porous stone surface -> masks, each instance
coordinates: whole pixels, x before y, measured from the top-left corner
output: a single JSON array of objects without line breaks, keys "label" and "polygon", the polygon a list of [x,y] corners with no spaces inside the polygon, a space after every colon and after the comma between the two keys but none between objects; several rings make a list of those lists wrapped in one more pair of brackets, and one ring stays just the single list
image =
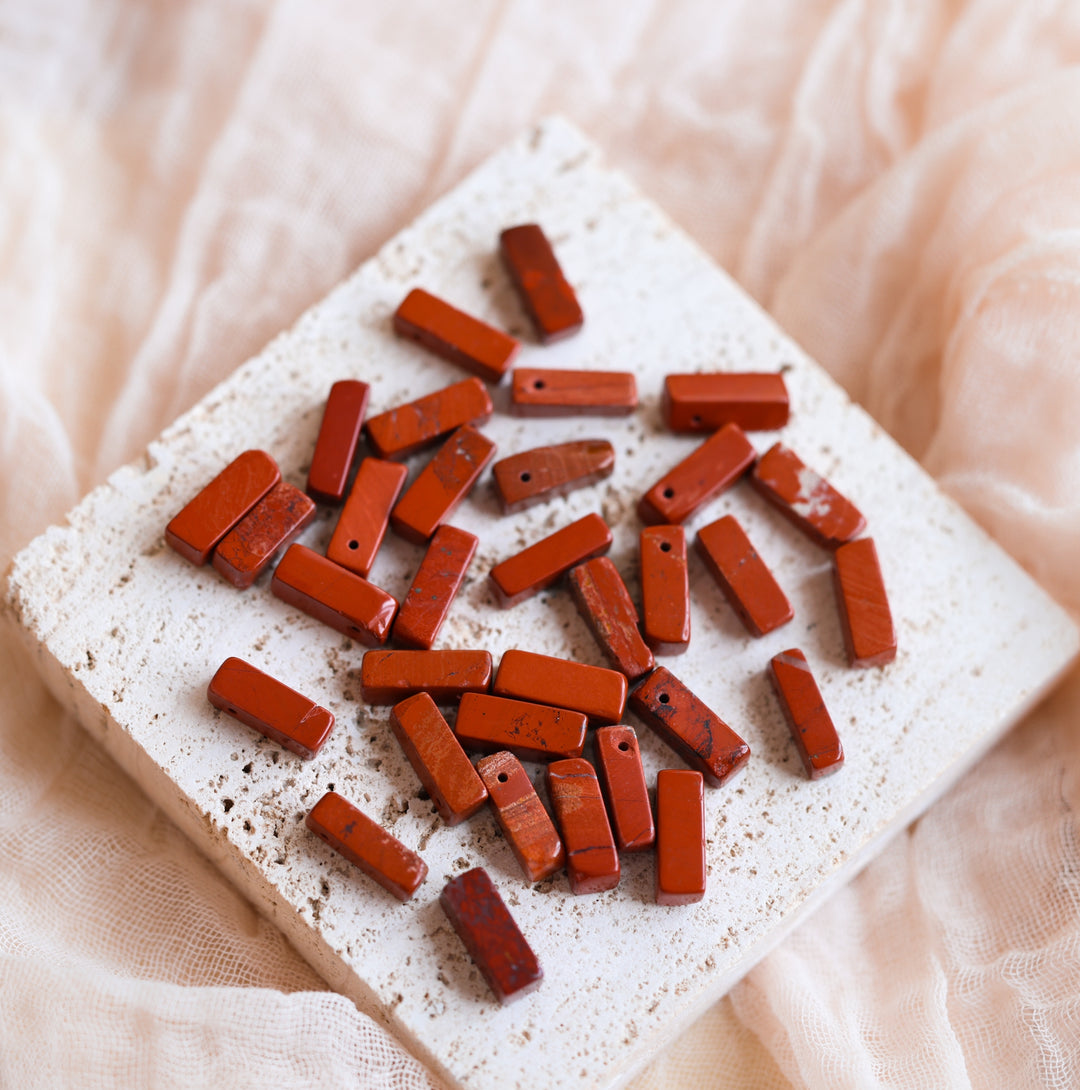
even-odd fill
[{"label": "porous stone surface", "polygon": [[[544,123],[482,167],[150,445],[144,459],[119,471],[13,561],[4,602],[53,690],[122,764],[334,986],[390,1026],[451,1083],[472,1087],[607,1085],[627,1076],[735,981],[820,899],[864,865],[891,832],[911,821],[1039,697],[1076,654],[1077,634],[1067,616],[700,251],[564,122]],[[525,420],[508,415],[506,382],[494,392],[497,413],[483,429],[504,456],[533,446],[597,436],[615,444],[616,470],[603,483],[504,518],[488,474],[452,520],[481,539],[476,560],[435,646],[503,650],[516,647],[604,664],[565,587],[554,588],[506,611],[497,610],[485,576],[498,560],[594,509],[615,531],[611,556],[638,597],[635,504],[644,491],[702,440],[663,432],[659,401],[665,373],[720,369],[785,372],[794,411],[784,431],[750,436],[760,452],[780,438],[863,510],[877,545],[900,639],[897,661],[882,669],[849,670],[831,583],[830,560],[742,483],[694,513],[687,531],[734,512],[796,608],[793,623],[753,640],[691,549],[692,645],[670,668],[752,746],[748,769],[724,789],[707,791],[708,892],[698,905],[656,906],[652,852],[624,856],[619,888],[593,896],[571,896],[565,873],[528,887],[489,810],[452,829],[441,822],[387,725],[388,709],[361,702],[358,670],[364,649],[269,594],[269,573],[240,593],[209,568],[194,569],[163,544],[168,519],[241,450],[260,446],[279,460],[285,479],[303,487],[326,394],[334,381],[352,377],[371,383],[371,414],[464,377],[458,369],[392,334],[390,316],[407,291],[419,285],[522,339],[521,366],[634,370],[642,404],[630,418]],[[479,864],[487,868],[544,969],[544,985],[512,1007],[496,1003],[437,904],[443,883]],[[241,656],[334,711],[338,726],[317,759],[307,763],[209,707],[205,685],[228,655]],[[496,254],[499,230],[525,221],[542,223],[587,314],[583,332],[549,348],[539,346]],[[430,874],[411,901],[402,905],[305,830],[303,817],[328,788],[342,793],[426,860]],[[792,646],[805,651],[844,742],[846,767],[823,782],[807,782],[766,675],[771,656]],[[401,599],[424,551],[390,535],[370,577]],[[682,762],[628,713],[639,732],[647,776]],[[336,514],[324,508],[300,540],[323,551]],[[411,480],[431,455],[409,460]]]}]

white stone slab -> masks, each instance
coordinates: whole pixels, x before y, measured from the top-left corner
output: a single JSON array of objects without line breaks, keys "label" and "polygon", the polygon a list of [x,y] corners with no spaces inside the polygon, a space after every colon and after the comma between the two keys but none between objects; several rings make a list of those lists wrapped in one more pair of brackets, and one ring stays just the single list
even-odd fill
[{"label": "white stone slab", "polygon": [[[829,890],[845,880],[937,796],[1046,690],[1077,652],[1077,633],[1066,615],[701,252],[566,124],[552,121],[496,156],[162,435],[139,464],[123,468],[14,560],[4,610],[19,624],[52,688],[143,786],[336,988],[382,1019],[454,1084],[472,1087],[604,1085],[625,1077],[732,984]],[[487,811],[458,829],[443,828],[386,727],[386,712],[360,702],[357,672],[362,649],[270,596],[267,577],[243,594],[164,548],[162,530],[171,515],[241,449],[263,446],[301,486],[330,382],[353,375],[372,383],[372,412],[460,379],[462,373],[391,334],[389,316],[408,288],[420,284],[526,339],[521,365],[633,369],[643,400],[632,419],[520,421],[498,412],[486,429],[504,455],[544,442],[606,435],[618,450],[616,474],[603,484],[510,518],[499,518],[489,475],[453,520],[482,539],[470,578],[438,645],[530,649],[601,663],[599,653],[563,588],[504,612],[495,609],[485,579],[493,563],[588,511],[599,509],[616,532],[612,557],[635,585],[636,498],[697,441],[662,434],[657,397],[664,373],[720,368],[786,371],[795,411],[783,439],[862,507],[878,545],[899,627],[900,657],[883,671],[846,669],[826,556],[782,522],[743,483],[696,515],[689,529],[735,511],[793,601],[796,621],[760,641],[748,638],[695,555],[692,560],[694,634],[690,651],[667,665],[748,739],[755,756],[738,782],[707,795],[709,894],[697,907],[654,906],[652,856],[626,857],[619,889],[599,896],[572,897],[564,875],[529,888]],[[445,880],[476,864],[487,866],[545,967],[543,988],[506,1010],[494,1004],[436,902]],[[228,655],[245,657],[331,708],[339,724],[319,759],[306,764],[208,707],[204,686]],[[304,831],[302,816],[331,784],[425,856],[431,875],[411,903],[400,905]],[[544,224],[588,315],[583,334],[549,349],[535,344],[494,250],[500,228],[529,220]],[[844,741],[848,761],[841,774],[816,784],[805,780],[765,676],[769,656],[794,645],[808,654]],[[406,589],[422,550],[390,539],[371,576],[398,597]],[[638,724],[649,774],[680,761]],[[304,537],[321,549],[333,528],[328,511]],[[752,436],[762,451],[775,433]]]}]

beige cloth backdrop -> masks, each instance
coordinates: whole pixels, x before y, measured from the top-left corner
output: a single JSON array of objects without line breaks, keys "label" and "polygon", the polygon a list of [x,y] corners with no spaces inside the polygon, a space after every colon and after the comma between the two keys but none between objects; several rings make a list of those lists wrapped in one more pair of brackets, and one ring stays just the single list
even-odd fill
[{"label": "beige cloth backdrop", "polygon": [[[1080,444],[1080,4],[1061,0],[606,0],[560,5],[532,0],[279,1],[4,0],[0,13],[0,568],[26,543],[496,147],[548,112],[568,115],[726,267],[1057,597],[1079,610]],[[0,653],[0,1086],[424,1086],[425,1071],[381,1030],[324,986],[43,691],[25,657],[5,633]],[[1073,679],[639,1077],[636,1086],[815,1087],[1072,1087],[1080,1085],[1080,678]]]}]

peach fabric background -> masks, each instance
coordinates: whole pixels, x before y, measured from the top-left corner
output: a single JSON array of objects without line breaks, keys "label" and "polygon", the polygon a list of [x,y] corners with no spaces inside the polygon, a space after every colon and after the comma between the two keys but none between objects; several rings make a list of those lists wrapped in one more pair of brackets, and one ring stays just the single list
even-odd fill
[{"label": "peach fabric background", "polygon": [[[7,0],[0,15],[0,564],[44,528],[496,147],[543,114],[560,111],[579,125],[787,327],[1053,594],[1079,610],[1080,442],[1080,4],[1061,0],[604,0],[564,6],[534,0],[407,2]],[[51,700],[6,632],[0,640],[0,1078],[2,1086],[425,1086],[425,1071],[348,1002],[332,994]],[[638,1078],[635,1087],[1059,1087],[1080,1085],[1080,676],[1076,676]]]}]

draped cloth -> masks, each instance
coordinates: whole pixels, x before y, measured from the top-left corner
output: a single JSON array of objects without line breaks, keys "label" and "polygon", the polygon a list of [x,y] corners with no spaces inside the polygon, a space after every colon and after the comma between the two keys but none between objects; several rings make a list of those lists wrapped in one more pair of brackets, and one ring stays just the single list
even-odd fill
[{"label": "draped cloth", "polygon": [[[273,336],[498,146],[547,113],[568,116],[731,273],[1063,604],[1080,610],[1080,440],[1080,4],[1066,0],[603,0],[571,6],[523,0],[372,3],[231,0],[6,0],[0,21],[0,565]],[[429,1074],[385,1031],[326,986],[50,697],[6,629],[0,642],[0,1086],[145,1086],[405,1087],[429,1085]],[[1063,1087],[1080,1085],[1080,675],[1074,675],[943,798],[635,1078],[634,1087]]]}]

